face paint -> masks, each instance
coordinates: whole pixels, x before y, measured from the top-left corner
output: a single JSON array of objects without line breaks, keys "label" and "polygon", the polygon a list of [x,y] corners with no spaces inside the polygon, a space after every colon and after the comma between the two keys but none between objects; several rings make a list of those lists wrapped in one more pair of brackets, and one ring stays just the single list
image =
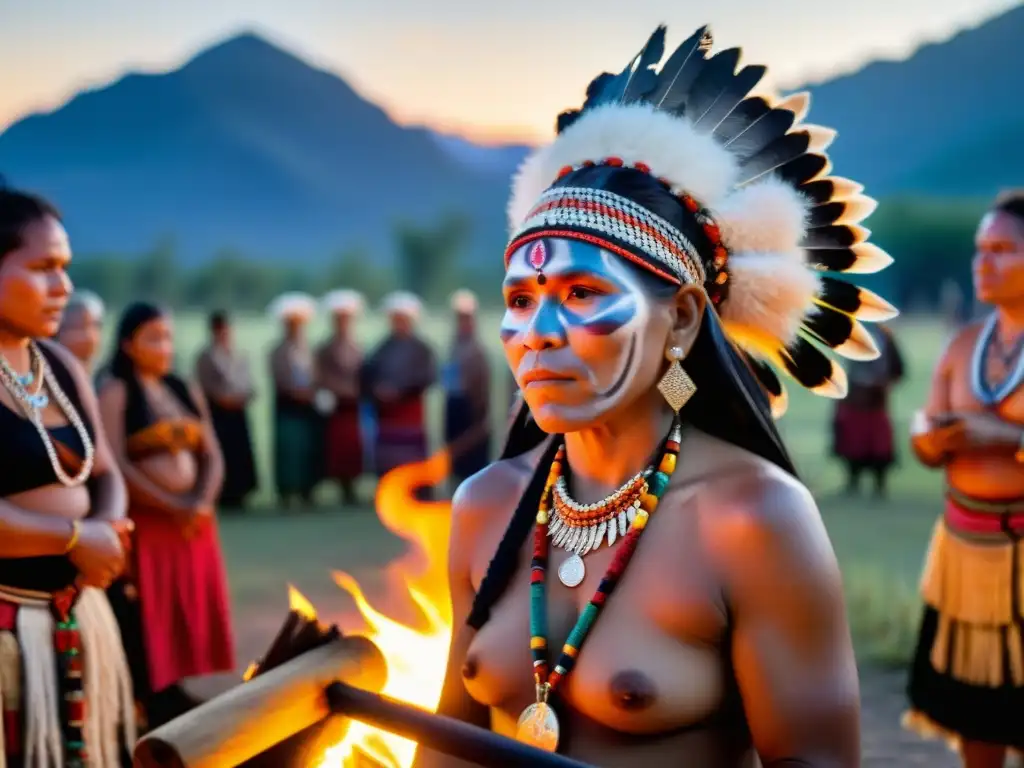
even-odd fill
[{"label": "face paint", "polygon": [[[590,244],[572,240],[552,239],[529,243],[511,256],[504,286],[507,307],[500,333],[511,366],[528,404],[541,425],[546,413],[561,432],[591,424],[654,382],[641,383],[641,369],[651,366],[644,341],[652,333],[651,318],[656,313],[666,326],[661,335],[667,337],[668,326],[635,273],[619,257]],[[657,340],[656,368],[662,364],[664,338]]]}]

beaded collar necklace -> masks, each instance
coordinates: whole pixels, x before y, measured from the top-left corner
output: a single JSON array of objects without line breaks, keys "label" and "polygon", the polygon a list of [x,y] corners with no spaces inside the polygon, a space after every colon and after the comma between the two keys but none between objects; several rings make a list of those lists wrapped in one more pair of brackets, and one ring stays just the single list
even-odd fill
[{"label": "beaded collar necklace", "polygon": [[516,739],[551,752],[557,751],[560,731],[559,721],[550,701],[551,695],[571,672],[583,644],[597,620],[604,605],[618,584],[636,549],[637,544],[650,516],[657,507],[675,469],[680,446],[681,426],[676,422],[663,446],[656,471],[649,472],[638,506],[629,506],[633,512],[628,529],[620,542],[612,562],[589,603],[582,612],[564,644],[559,658],[553,670],[549,670],[547,651],[546,579],[549,548],[549,527],[552,522],[553,491],[562,476],[562,467],[565,460],[565,445],[560,446],[551,466],[536,518],[533,558],[531,563],[530,644],[533,660],[533,673],[536,686],[536,701],[525,709],[518,722]]},{"label": "beaded collar necklace", "polygon": [[997,386],[993,387],[988,383],[986,375],[986,366],[989,350],[996,339],[997,313],[992,313],[985,322],[974,348],[970,371],[972,392],[977,400],[987,407],[994,407],[1015,391],[1024,381],[1024,354],[1021,354],[1020,345],[1016,345],[1016,360],[1010,374]]}]

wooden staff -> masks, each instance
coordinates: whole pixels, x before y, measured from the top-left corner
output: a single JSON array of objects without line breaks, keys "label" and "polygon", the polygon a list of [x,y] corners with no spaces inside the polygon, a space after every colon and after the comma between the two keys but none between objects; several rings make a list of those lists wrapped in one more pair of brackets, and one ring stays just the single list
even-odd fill
[{"label": "wooden staff", "polygon": [[371,641],[360,637],[334,637],[324,644],[254,678],[207,702],[148,734],[137,744],[134,754],[134,768],[222,768],[239,765],[305,729],[320,722],[332,714],[325,692],[326,686],[337,680],[369,690],[381,690],[386,680],[386,665],[382,654]]},{"label": "wooden staff", "polygon": [[455,719],[426,711],[387,697],[360,689],[339,681],[331,684],[327,690],[327,698],[333,711],[372,726],[415,741],[420,745],[441,753],[488,768],[594,768],[588,765],[557,754],[550,753]]}]

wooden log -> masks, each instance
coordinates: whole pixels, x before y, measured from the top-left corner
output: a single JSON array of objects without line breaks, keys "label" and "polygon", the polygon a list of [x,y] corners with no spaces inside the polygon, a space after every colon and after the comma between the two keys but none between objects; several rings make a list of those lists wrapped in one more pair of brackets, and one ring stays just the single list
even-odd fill
[{"label": "wooden log", "polygon": [[589,765],[561,755],[544,751],[477,726],[415,707],[400,701],[337,681],[328,686],[327,698],[334,712],[417,742],[420,746],[487,768],[595,768]]},{"label": "wooden log", "polygon": [[386,665],[382,654],[370,640],[358,637],[338,637],[261,675],[207,702],[148,734],[137,744],[134,754],[134,768],[233,768],[328,717],[331,713],[325,690],[330,683],[339,680],[366,690],[379,691],[386,681]]}]

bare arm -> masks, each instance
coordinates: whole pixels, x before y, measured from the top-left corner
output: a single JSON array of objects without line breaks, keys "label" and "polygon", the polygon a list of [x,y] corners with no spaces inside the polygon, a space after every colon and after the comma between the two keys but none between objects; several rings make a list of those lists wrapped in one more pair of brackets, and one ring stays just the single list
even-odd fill
[{"label": "bare arm", "polygon": [[792,480],[765,476],[732,491],[710,525],[712,549],[724,576],[726,595],[733,612],[733,665],[754,744],[764,768],[803,766],[818,768],[857,768],[860,764],[859,688],[857,671],[845,610],[839,569],[825,530],[809,492]]},{"label": "bare arm", "polygon": [[189,386],[190,393],[199,411],[203,432],[203,443],[198,454],[198,474],[195,487],[191,495],[197,504],[214,505],[224,480],[224,461],[222,452],[212,425],[207,402],[197,386]]},{"label": "bare arm", "polygon": [[89,517],[94,520],[109,521],[125,519],[127,510],[127,492],[124,479],[115,460],[104,429],[97,400],[87,373],[76,358],[60,345],[41,341],[64,365],[74,381],[78,396],[84,410],[83,417],[93,427],[94,461],[91,484],[91,508]]},{"label": "bare arm", "polygon": [[[452,505],[452,524],[449,551],[449,583],[451,592],[453,613],[453,631],[443,688],[437,712],[483,728],[490,728],[489,711],[470,697],[463,684],[462,669],[474,632],[466,623],[475,595],[470,579],[469,553],[473,551],[472,542],[476,540],[479,514],[474,512],[473,492],[468,487],[472,483],[464,483],[455,494]],[[419,748],[413,768],[469,768],[473,765],[439,753]]]},{"label": "bare arm", "polygon": [[0,558],[8,559],[41,556],[64,555],[73,535],[73,527],[70,521],[55,516],[40,514],[28,511],[0,499]]},{"label": "bare arm", "polygon": [[120,468],[131,494],[144,503],[155,508],[173,514],[185,512],[188,507],[187,500],[166,492],[149,479],[132,464],[127,455],[124,422],[124,415],[126,403],[126,392],[123,383],[119,380],[110,377],[104,384],[99,396],[99,409],[103,425],[112,455]]}]

